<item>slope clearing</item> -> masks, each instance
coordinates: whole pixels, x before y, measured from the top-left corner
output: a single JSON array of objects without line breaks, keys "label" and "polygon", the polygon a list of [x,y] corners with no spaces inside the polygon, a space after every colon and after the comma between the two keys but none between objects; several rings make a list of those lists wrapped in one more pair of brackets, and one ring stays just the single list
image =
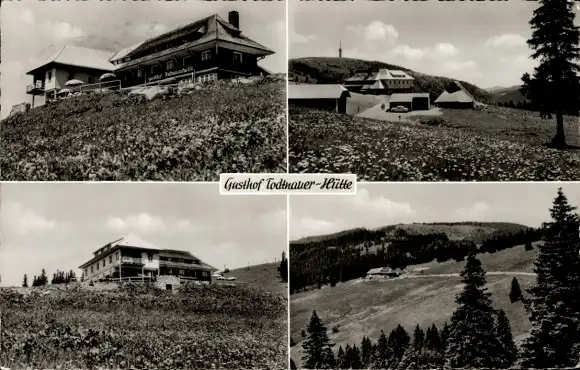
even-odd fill
[{"label": "slope clearing", "polygon": [[236,282],[239,282],[258,286],[268,291],[277,293],[286,296],[288,291],[288,283],[283,282],[280,277],[278,271],[279,263],[268,263],[266,264],[254,265],[246,268],[242,268],[231,270],[223,275],[226,277],[232,276],[237,278]]}]

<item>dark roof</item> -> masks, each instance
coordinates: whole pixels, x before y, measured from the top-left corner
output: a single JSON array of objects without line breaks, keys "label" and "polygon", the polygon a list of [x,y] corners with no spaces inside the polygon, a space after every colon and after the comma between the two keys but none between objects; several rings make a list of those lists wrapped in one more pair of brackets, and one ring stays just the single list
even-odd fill
[{"label": "dark roof", "polygon": [[475,99],[459,81],[452,81],[446,88],[444,92],[436,99],[434,103],[475,103],[476,101]]},{"label": "dark roof", "polygon": [[179,51],[186,50],[195,46],[217,41],[224,41],[252,48],[260,51],[264,55],[269,55],[275,53],[272,50],[254,41],[243,35],[239,30],[216,14],[186,25],[156,37],[147,40],[135,47],[128,47],[129,51],[120,56],[115,56],[116,59],[130,57],[141,52],[152,48],[158,45],[167,43],[189,33],[199,32],[202,36],[196,40],[155,53],[144,56],[116,66],[116,70],[139,64],[140,63]]}]

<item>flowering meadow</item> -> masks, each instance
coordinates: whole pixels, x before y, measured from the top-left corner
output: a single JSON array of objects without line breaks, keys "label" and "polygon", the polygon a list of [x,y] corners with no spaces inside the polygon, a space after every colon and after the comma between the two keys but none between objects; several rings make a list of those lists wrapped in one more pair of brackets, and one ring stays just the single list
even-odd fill
[{"label": "flowering meadow", "polygon": [[287,367],[287,298],[267,292],[259,288],[221,286],[192,286],[175,294],[154,288],[123,287],[108,291],[88,290],[79,286],[62,291],[42,289],[30,290],[25,294],[21,291],[6,289],[0,290],[0,309],[2,315],[0,365],[13,369],[25,368],[76,369],[119,369],[123,368],[154,369],[281,369]]},{"label": "flowering meadow", "polygon": [[[555,120],[538,121],[524,117],[518,120],[510,117],[494,121],[485,117],[494,115],[493,111],[468,111],[473,115],[482,118],[471,126],[468,121],[443,115],[443,119],[419,121],[406,123],[394,123],[296,107],[290,107],[289,137],[289,152],[290,171],[294,173],[356,173],[360,181],[535,181],[580,180],[580,150],[561,151],[550,149],[543,145],[555,131]],[[528,115],[535,114],[531,112],[522,112]],[[511,126],[504,123],[513,122]]]},{"label": "flowering meadow", "polygon": [[2,155],[0,159],[1,180],[104,181],[142,180],[165,181],[217,181],[221,172],[286,172],[286,110],[285,83],[277,80],[262,80],[249,84],[215,83],[182,96],[166,96],[149,101],[145,97],[118,93],[85,95],[46,105],[9,117],[1,122]]}]

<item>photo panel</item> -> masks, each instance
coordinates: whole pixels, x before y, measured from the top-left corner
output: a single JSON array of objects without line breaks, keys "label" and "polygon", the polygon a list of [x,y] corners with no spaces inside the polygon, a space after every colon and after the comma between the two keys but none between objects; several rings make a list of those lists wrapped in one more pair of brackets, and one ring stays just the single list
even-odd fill
[{"label": "photo panel", "polygon": [[488,369],[573,368],[580,362],[571,349],[578,345],[577,304],[580,254],[580,183],[489,183],[485,184],[360,184],[356,196],[292,196],[290,200],[290,320],[291,366],[300,369],[324,368],[341,369],[426,369],[449,368]]},{"label": "photo panel", "polygon": [[262,2],[208,2],[202,1],[162,2],[156,1],[128,2],[77,1],[73,2],[8,1],[1,7],[3,68],[2,89],[2,151],[0,166],[2,180],[23,181],[217,181],[220,173],[278,173],[287,171],[286,26],[286,6],[284,1]]},{"label": "photo panel", "polygon": [[93,369],[288,369],[288,313],[287,200],[285,196],[221,196],[215,184],[148,184],[2,183],[1,188],[0,309],[0,366],[4,369]]},{"label": "photo panel", "polygon": [[[577,1],[569,1],[558,8],[550,2],[534,1],[353,1],[339,2],[291,1],[288,9],[289,61],[289,167],[291,173],[356,173],[361,181],[580,181],[580,85],[579,46],[580,8]],[[553,28],[551,19],[562,19]],[[557,43],[565,53],[551,47]]]}]

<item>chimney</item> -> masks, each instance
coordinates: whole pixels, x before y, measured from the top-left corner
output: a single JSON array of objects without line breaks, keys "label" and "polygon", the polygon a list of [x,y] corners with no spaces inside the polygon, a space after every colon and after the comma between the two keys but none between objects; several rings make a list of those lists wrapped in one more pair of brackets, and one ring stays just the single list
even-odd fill
[{"label": "chimney", "polygon": [[239,20],[239,13],[236,11],[230,11],[228,14],[228,22],[235,27],[235,28],[240,29]]}]

